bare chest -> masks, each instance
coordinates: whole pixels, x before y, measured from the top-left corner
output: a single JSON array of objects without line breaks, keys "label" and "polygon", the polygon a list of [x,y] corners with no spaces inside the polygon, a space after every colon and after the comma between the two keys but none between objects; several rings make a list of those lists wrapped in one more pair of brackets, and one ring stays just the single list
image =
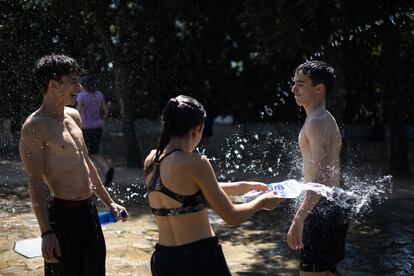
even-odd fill
[{"label": "bare chest", "polygon": [[57,155],[77,155],[81,153],[83,149],[82,131],[73,120],[66,119],[62,122],[56,123],[51,123],[47,130],[46,141],[46,148],[48,152]]},{"label": "bare chest", "polygon": [[310,144],[305,132],[304,128],[303,126],[299,134],[298,141],[300,150],[303,156],[306,156],[310,154]]}]

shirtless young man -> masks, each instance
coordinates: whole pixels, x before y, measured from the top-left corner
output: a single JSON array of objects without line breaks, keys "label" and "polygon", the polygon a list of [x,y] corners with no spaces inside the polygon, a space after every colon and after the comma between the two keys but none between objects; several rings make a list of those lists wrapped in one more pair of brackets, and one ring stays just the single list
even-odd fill
[{"label": "shirtless young man", "polygon": [[[320,61],[310,61],[298,66],[294,72],[294,83],[292,90],[297,104],[305,109],[307,117],[299,135],[299,144],[303,160],[303,170],[305,182],[313,182],[322,184],[330,187],[335,186],[340,186],[340,164],[341,134],[334,118],[325,107],[325,98],[332,88],[335,78],[334,69],[324,62]],[[300,266],[300,275],[331,275],[335,273],[336,265],[344,256],[345,238],[348,224],[343,210],[334,204],[312,191],[307,191],[303,201],[293,220],[287,235],[287,242],[290,248],[301,251]]]},{"label": "shirtless young man", "polygon": [[[93,192],[102,200],[109,209],[117,215],[125,208],[114,202],[103,185],[94,165],[89,158],[82,134],[80,114],[75,109],[64,106],[76,104],[76,95],[82,90],[78,77],[80,68],[74,59],[63,55],[49,55],[41,58],[36,64],[34,70],[34,78],[38,87],[43,91],[43,101],[39,109],[30,115],[24,123],[21,131],[20,152],[28,178],[29,190],[34,211],[40,228],[42,240],[42,252],[45,263],[45,275],[105,275],[105,264],[106,248],[104,238],[92,197]],[[46,183],[51,193],[52,197],[47,200],[44,183]]]}]

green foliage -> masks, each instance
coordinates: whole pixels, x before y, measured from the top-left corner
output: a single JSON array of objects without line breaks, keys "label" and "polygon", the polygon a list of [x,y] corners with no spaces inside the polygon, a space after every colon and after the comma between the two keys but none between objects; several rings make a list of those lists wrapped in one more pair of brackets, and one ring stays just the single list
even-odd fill
[{"label": "green foliage", "polygon": [[[119,116],[119,97],[125,97],[128,105],[135,112],[130,116],[157,118],[167,98],[180,94],[188,94],[196,97],[204,103],[211,114],[233,114],[240,120],[298,121],[301,115],[290,94],[290,82],[293,68],[307,59],[323,59],[337,67],[343,80],[337,88],[346,90],[345,97],[331,98],[333,102],[345,101],[342,119],[346,122],[369,122],[376,120],[385,120],[382,61],[384,22],[392,21],[401,38],[400,52],[395,54],[401,62],[398,82],[405,100],[402,106],[406,119],[412,121],[413,115],[410,109],[414,100],[410,90],[412,86],[413,42],[413,8],[405,1],[348,1],[332,0],[300,1],[272,0],[256,1],[116,1],[112,0],[98,1],[19,1],[1,1],[0,36],[0,69],[3,92],[0,97],[5,106],[0,112],[0,116],[28,115],[40,103],[41,92],[35,91],[31,81],[31,69],[36,60],[44,54],[55,53],[64,53],[74,57],[81,63],[85,75],[96,75],[100,81],[101,88],[111,102],[113,116]],[[123,72],[128,84],[127,94],[121,95],[116,92],[115,68],[124,67]]]}]

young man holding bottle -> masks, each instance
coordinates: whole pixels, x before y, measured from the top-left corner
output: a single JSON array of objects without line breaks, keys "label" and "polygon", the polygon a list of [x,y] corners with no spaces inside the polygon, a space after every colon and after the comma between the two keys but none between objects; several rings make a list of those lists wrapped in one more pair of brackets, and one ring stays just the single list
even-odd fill
[{"label": "young man holding bottle", "polygon": [[[300,65],[295,69],[292,90],[297,104],[305,109],[307,117],[299,135],[299,145],[303,160],[303,167],[304,181],[318,183],[331,187],[340,185],[340,163],[341,135],[335,119],[326,108],[325,103],[326,96],[331,90],[335,80],[334,69],[323,61],[309,61]],[[287,242],[290,248],[301,251],[300,264],[300,275],[330,275],[335,274],[337,263],[344,258],[345,240],[348,224],[344,210],[312,191],[306,191],[305,197],[294,218],[287,235]]]},{"label": "young man holding bottle", "polygon": [[[95,206],[91,198],[94,192],[118,218],[120,212],[126,211],[124,207],[114,202],[100,179],[95,167],[88,156],[88,152],[82,135],[80,114],[76,110],[64,106],[75,104],[77,95],[81,89],[78,76],[81,69],[74,59],[63,55],[49,55],[41,58],[36,64],[34,71],[34,78],[39,89],[43,91],[43,100],[40,108],[31,114],[22,126],[19,148],[20,152],[28,178],[29,190],[34,211],[40,228],[42,240],[42,254],[45,261],[45,275],[105,275],[105,266],[106,248],[104,238]],[[44,183],[46,183],[51,193],[51,197],[47,200]],[[127,216],[121,219],[127,220]]]}]

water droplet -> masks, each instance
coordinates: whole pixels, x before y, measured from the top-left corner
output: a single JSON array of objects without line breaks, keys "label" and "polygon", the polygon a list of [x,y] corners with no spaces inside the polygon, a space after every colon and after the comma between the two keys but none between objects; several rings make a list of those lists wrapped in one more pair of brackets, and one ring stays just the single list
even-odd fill
[{"label": "water droplet", "polygon": [[273,110],[269,107],[265,105],[265,107],[264,105],[265,111],[268,116],[272,116],[273,114]]},{"label": "water droplet", "polygon": [[133,193],[129,196],[132,198],[140,195],[137,193]]},{"label": "water droplet", "polygon": [[391,15],[389,17],[390,22],[391,22],[395,27],[396,23],[394,19],[394,17],[395,16]]}]

